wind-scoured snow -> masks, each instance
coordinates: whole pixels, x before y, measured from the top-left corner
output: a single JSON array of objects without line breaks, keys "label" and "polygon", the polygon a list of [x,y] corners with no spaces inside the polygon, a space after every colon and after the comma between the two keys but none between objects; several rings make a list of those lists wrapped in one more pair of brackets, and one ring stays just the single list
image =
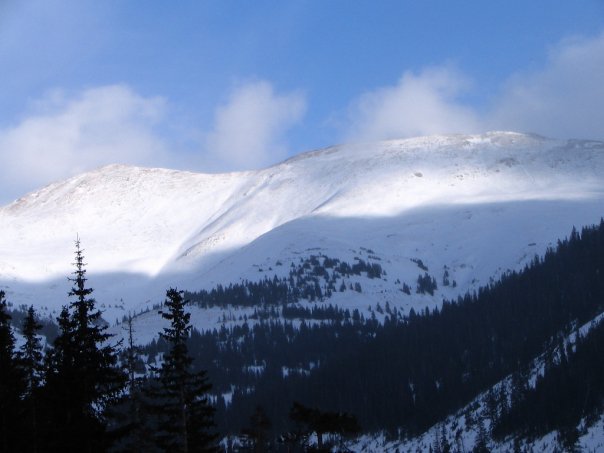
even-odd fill
[{"label": "wind-scoured snow", "polygon": [[[72,271],[74,240],[80,235],[88,265],[88,277],[110,321],[130,310],[134,311],[161,300],[168,285],[194,290],[225,283],[287,275],[288,265],[313,252],[350,261],[356,258],[379,261],[388,277],[363,284],[363,293],[354,299],[338,293],[334,299],[339,305],[354,304],[360,306],[385,301],[404,308],[428,306],[490,281],[506,270],[520,268],[576,227],[597,222],[604,213],[604,142],[571,140],[563,141],[509,132],[495,132],[482,135],[453,135],[338,146],[303,154],[263,170],[228,174],[206,174],[112,165],[53,184],[0,208],[3,233],[0,238],[0,283],[14,304],[29,303],[55,310],[65,303],[69,284],[65,277]],[[396,279],[415,288],[415,279],[422,272],[411,259],[421,259],[440,284],[435,296],[402,294]],[[440,286],[445,265],[457,284],[456,288]]]}]

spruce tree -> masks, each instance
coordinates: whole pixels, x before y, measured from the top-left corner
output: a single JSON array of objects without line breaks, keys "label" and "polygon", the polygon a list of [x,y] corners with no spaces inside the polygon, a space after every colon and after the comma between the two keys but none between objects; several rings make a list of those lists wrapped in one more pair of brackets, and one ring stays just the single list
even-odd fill
[{"label": "spruce tree", "polygon": [[127,451],[133,453],[152,453],[161,451],[153,444],[153,437],[154,427],[149,419],[148,402],[145,398],[145,387],[148,383],[146,377],[137,376],[137,372],[147,373],[140,356],[140,347],[135,344],[134,337],[133,317],[130,313],[126,319],[127,347],[123,352],[121,358],[127,377],[126,391],[120,401],[110,409],[110,429],[116,439],[111,451],[120,452]]},{"label": "spruce tree", "polygon": [[42,362],[43,358],[42,347],[38,334],[42,326],[37,319],[34,307],[30,306],[23,321],[22,328],[22,332],[25,342],[21,347],[18,354],[19,364],[24,372],[26,383],[26,391],[28,395],[33,394],[40,384],[43,369]]},{"label": "spruce tree", "polygon": [[128,424],[130,448],[131,451],[142,451],[139,446],[144,444],[145,437],[144,420],[142,393],[141,389],[143,382],[142,378],[137,377],[136,372],[137,365],[140,359],[139,354],[139,347],[135,346],[134,338],[133,317],[129,314],[127,320],[126,328],[127,332],[127,346],[124,359],[128,379],[127,383],[128,395],[126,398],[126,415]]},{"label": "spruce tree", "polygon": [[295,401],[290,410],[289,418],[297,425],[295,432],[290,433],[290,438],[299,438],[302,444],[307,444],[310,434],[315,433],[317,440],[317,451],[324,451],[323,435],[330,434],[339,436],[342,442],[342,437],[358,435],[361,429],[355,416],[347,413],[338,412],[324,411],[314,408],[307,407]]},{"label": "spruce tree", "polygon": [[0,290],[0,451],[5,451],[7,452],[16,450],[17,432],[19,427],[17,414],[20,412],[20,397],[22,394],[24,385],[14,355],[14,344],[15,342],[10,323],[11,317],[7,311],[8,308],[5,299],[5,293]]},{"label": "spruce tree", "polygon": [[249,451],[259,453],[272,450],[272,443],[270,438],[272,425],[267,415],[262,407],[258,405],[249,420],[249,427],[242,430],[242,439],[243,437],[245,451]]},{"label": "spruce tree", "polygon": [[22,371],[25,386],[24,390],[23,407],[24,412],[23,423],[28,435],[24,438],[26,446],[25,450],[35,452],[39,451],[39,393],[43,371],[42,361],[43,359],[42,346],[37,334],[43,326],[37,321],[34,308],[31,305],[23,321],[22,328],[22,332],[25,342],[20,349],[18,356],[18,364]]},{"label": "spruce tree", "polygon": [[[73,277],[67,278],[74,284],[68,296],[73,298],[68,307],[64,307],[58,320],[61,331],[48,358],[48,367],[46,381],[47,406],[54,416],[48,434],[51,442],[57,442],[53,447],[61,450],[80,451],[105,451],[109,443],[109,437],[106,431],[105,409],[115,401],[122,391],[125,383],[125,377],[117,365],[117,346],[109,344],[111,335],[107,333],[101,317],[101,312],[95,308],[95,301],[90,295],[94,291],[86,286],[86,272],[83,254],[78,238],[76,245]],[[56,435],[57,429],[61,435]]]},{"label": "spruce tree", "polygon": [[209,402],[208,393],[211,388],[204,371],[194,372],[192,366],[193,358],[188,354],[187,341],[192,327],[190,323],[190,313],[185,312],[186,302],[183,297],[183,292],[171,288],[167,291],[163,309],[160,313],[162,317],[170,322],[170,326],[165,328],[159,336],[168,343],[170,350],[163,356],[163,362],[158,374],[158,382],[152,394],[158,415],[157,438],[159,444],[164,450],[183,453],[216,451],[215,440],[217,436],[210,432],[214,424],[213,418],[215,410]]}]

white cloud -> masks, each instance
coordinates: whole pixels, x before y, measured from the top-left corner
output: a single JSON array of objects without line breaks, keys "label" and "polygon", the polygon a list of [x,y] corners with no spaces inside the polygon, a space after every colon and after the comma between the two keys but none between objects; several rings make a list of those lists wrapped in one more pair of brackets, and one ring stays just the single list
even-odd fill
[{"label": "white cloud", "polygon": [[448,67],[426,69],[417,75],[406,71],[396,85],[382,88],[361,95],[352,105],[350,111],[351,126],[347,132],[349,138],[362,141],[425,135],[440,133],[449,133],[473,131],[478,128],[478,121],[473,110],[459,102],[459,98],[469,86],[467,79],[460,73]]},{"label": "white cloud", "polygon": [[49,94],[44,100],[37,102],[31,115],[13,127],[0,130],[0,162],[4,175],[0,183],[5,194],[15,197],[49,182],[66,177],[103,165],[117,162],[142,165],[151,164],[157,165],[166,161],[166,155],[160,138],[153,131],[153,127],[162,119],[166,103],[160,98],[143,98],[124,86],[116,85],[90,89],[71,99],[59,90]]},{"label": "white cloud", "polygon": [[583,38],[563,41],[550,52],[546,66],[539,71],[518,74],[510,78],[496,102],[488,122],[491,127],[536,132],[547,136],[565,138],[589,138],[604,139],[604,33],[594,38]]},{"label": "white cloud", "polygon": [[257,82],[237,87],[231,95],[227,103],[216,109],[214,129],[206,135],[206,144],[195,152],[190,149],[173,149],[178,137],[165,137],[157,131],[174,125],[166,115],[166,101],[158,97],[143,97],[124,84],[92,88],[76,94],[68,94],[56,89],[32,104],[27,116],[13,126],[0,129],[0,167],[4,171],[0,183],[4,203],[48,183],[105,165],[115,163],[148,166],[206,170],[211,169],[230,170],[255,168],[273,163],[286,156],[285,132],[301,119],[305,110],[305,100],[300,93],[277,94],[268,82]]},{"label": "white cloud", "polygon": [[595,37],[567,40],[561,42],[550,51],[546,64],[538,70],[515,74],[509,77],[494,96],[492,104],[483,113],[464,103],[461,97],[469,87],[466,76],[446,66],[428,69],[417,74],[406,72],[396,85],[377,89],[361,95],[351,104],[346,138],[354,140],[373,140],[458,132],[467,133],[491,130],[511,130],[523,132],[532,132],[555,138],[571,138],[604,139],[604,34]]},{"label": "white cloud", "polygon": [[234,90],[227,102],[216,110],[213,130],[208,134],[206,145],[208,155],[222,163],[221,167],[231,169],[251,169],[271,164],[286,156],[285,132],[301,119],[305,113],[306,105],[304,97],[299,93],[277,94],[266,80],[243,85]]}]

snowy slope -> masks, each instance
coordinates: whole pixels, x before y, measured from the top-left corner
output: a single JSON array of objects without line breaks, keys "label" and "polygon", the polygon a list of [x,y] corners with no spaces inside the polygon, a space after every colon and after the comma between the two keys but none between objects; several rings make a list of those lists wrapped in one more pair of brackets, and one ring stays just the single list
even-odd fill
[{"label": "snowy slope", "polygon": [[[427,306],[487,282],[507,269],[518,269],[576,226],[596,223],[604,213],[604,142],[555,140],[503,131],[474,136],[454,135],[339,146],[303,154],[261,171],[214,175],[113,165],[54,184],[27,195],[0,210],[3,233],[0,239],[0,282],[14,304],[31,303],[56,311],[66,300],[74,240],[79,233],[84,246],[91,285],[97,289],[96,296],[111,321],[129,310],[137,310],[161,299],[170,284],[189,289],[211,288],[214,284],[286,274],[289,264],[314,252],[351,261],[356,257],[379,260],[389,277],[364,284],[362,296],[334,295],[335,303],[361,306],[386,300],[405,308]],[[434,296],[401,296],[398,280],[413,286],[420,271],[412,259],[421,259],[438,281],[446,265],[458,287],[440,287]]]}]

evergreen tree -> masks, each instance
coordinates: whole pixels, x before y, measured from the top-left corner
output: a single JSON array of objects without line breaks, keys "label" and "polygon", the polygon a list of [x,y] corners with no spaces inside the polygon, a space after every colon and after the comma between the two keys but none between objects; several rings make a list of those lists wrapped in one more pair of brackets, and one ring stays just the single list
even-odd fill
[{"label": "evergreen tree", "polygon": [[7,312],[7,304],[5,300],[5,293],[0,290],[0,451],[15,451],[17,438],[16,434],[18,430],[18,417],[16,417],[20,410],[20,398],[24,387],[14,355],[14,338],[10,323],[11,317]]},{"label": "evergreen tree", "polygon": [[447,434],[447,430],[446,426],[442,423],[440,432],[439,451],[442,453],[450,453],[451,451],[451,446],[448,440]]},{"label": "evergreen tree", "polygon": [[330,451],[330,446],[325,446],[323,436],[328,433],[342,437],[358,435],[361,430],[359,425],[355,416],[347,413],[324,411],[314,408],[307,407],[295,401],[290,411],[290,419],[297,424],[297,432],[303,434],[298,436],[306,442],[310,434],[314,433],[317,438],[317,449],[320,451]]},{"label": "evergreen tree", "polygon": [[32,395],[40,385],[43,369],[42,364],[43,356],[41,343],[37,333],[42,329],[42,325],[38,322],[34,307],[30,306],[23,321],[22,328],[22,332],[25,342],[22,346],[18,355],[20,367],[23,369],[26,382],[26,389],[27,395]]},{"label": "evergreen tree", "polygon": [[249,427],[243,430],[242,433],[244,438],[246,451],[256,452],[259,453],[272,450],[272,444],[270,440],[270,431],[272,427],[270,420],[261,406],[257,406],[249,421]]},{"label": "evergreen tree", "polygon": [[144,389],[147,382],[146,377],[138,377],[137,373],[147,373],[140,356],[140,347],[135,344],[134,339],[133,317],[129,314],[126,319],[127,347],[122,355],[122,361],[127,377],[127,391],[116,405],[110,409],[110,429],[116,439],[111,451],[120,452],[127,451],[133,453],[149,453],[159,451],[153,442],[153,430],[148,411],[148,402],[145,398]]},{"label": "evergreen tree", "polygon": [[484,419],[482,415],[481,415],[478,422],[478,432],[476,438],[476,442],[474,447],[472,451],[474,453],[489,453],[490,449],[488,447],[488,436],[487,431],[484,424]]},{"label": "evergreen tree", "polygon": [[106,408],[117,400],[123,389],[125,381],[124,375],[117,366],[117,346],[109,344],[111,335],[107,333],[101,317],[101,312],[95,308],[95,300],[90,296],[93,290],[86,287],[86,272],[83,254],[78,238],[76,245],[73,277],[67,279],[74,283],[69,295],[73,299],[68,308],[64,307],[58,319],[60,333],[54,343],[54,347],[48,356],[45,393],[47,406],[52,416],[50,425],[47,432],[49,445],[56,450],[71,451],[105,451],[110,443],[106,428],[107,421],[105,415]]},{"label": "evergreen tree", "polygon": [[158,384],[151,393],[158,416],[157,437],[159,445],[167,451],[188,453],[215,451],[215,440],[217,436],[210,431],[214,424],[213,418],[215,410],[209,402],[208,393],[211,388],[204,371],[194,372],[192,366],[193,358],[188,354],[187,341],[191,332],[190,314],[185,312],[186,302],[183,297],[183,292],[170,288],[166,294],[164,309],[161,313],[162,317],[170,322],[170,326],[163,329],[160,338],[167,342],[170,348],[166,354],[158,374]]},{"label": "evergreen tree", "polygon": [[18,361],[23,374],[25,387],[24,400],[24,408],[25,414],[23,423],[28,434],[25,439],[26,446],[25,449],[32,452],[38,452],[39,428],[39,406],[38,402],[40,385],[43,372],[42,360],[43,360],[42,346],[37,335],[42,326],[37,320],[34,308],[31,305],[23,322],[22,331],[25,341],[18,354]]}]

